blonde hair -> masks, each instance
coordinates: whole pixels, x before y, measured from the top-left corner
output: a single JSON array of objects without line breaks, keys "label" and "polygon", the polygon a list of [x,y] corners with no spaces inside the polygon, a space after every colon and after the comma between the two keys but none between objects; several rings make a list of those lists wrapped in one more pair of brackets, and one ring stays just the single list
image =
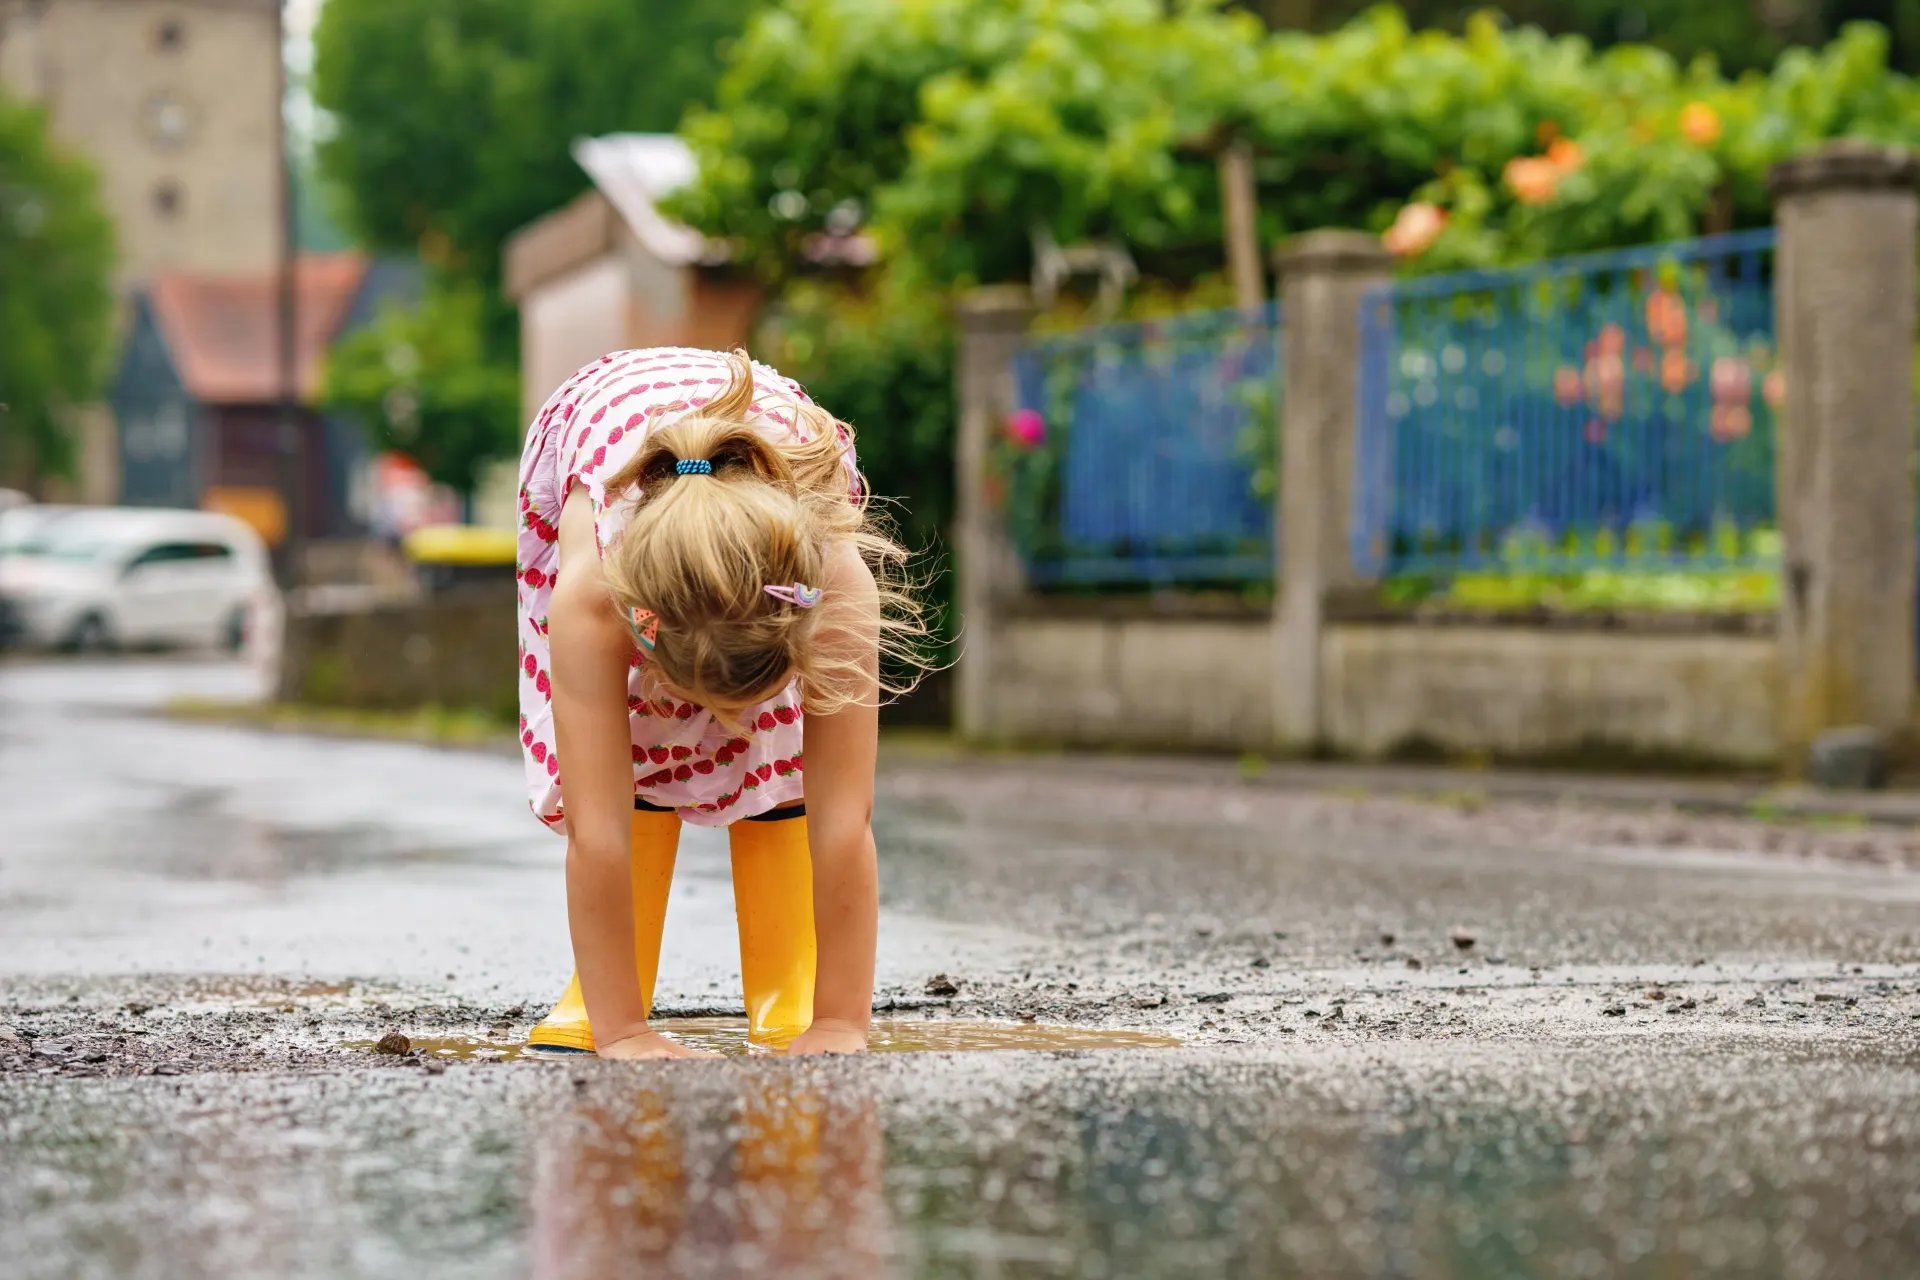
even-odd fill
[{"label": "blonde hair", "polygon": [[[776,442],[748,420],[757,395],[752,363],[744,351],[730,352],[731,379],[723,391],[698,410],[651,431],[636,455],[606,482],[609,502],[631,489],[635,507],[617,543],[606,550],[603,571],[620,609],[648,609],[660,619],[654,646],[645,656],[661,678],[689,697],[742,701],[766,695],[795,676],[808,714],[828,714],[870,699],[873,664],[879,657],[881,693],[905,693],[928,665],[922,653],[929,634],[913,580],[906,576],[907,555],[873,507],[864,480],[850,465],[852,430],[798,397],[782,407],[795,415],[795,438]],[[879,595],[878,626],[859,600],[829,589],[816,607],[804,608],[767,594],[764,587],[823,583],[830,550],[840,543],[854,548],[872,570]],[[712,473],[679,475],[680,460],[706,460]],[[889,669],[909,671],[905,681],[890,676]]]}]

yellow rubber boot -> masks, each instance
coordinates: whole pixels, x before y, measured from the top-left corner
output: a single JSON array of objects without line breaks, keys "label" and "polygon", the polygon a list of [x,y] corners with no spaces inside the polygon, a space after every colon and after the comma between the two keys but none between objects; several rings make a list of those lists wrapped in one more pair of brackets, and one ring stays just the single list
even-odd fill
[{"label": "yellow rubber boot", "polygon": [[816,957],[811,858],[805,816],[771,822],[738,821],[729,830],[745,1002],[749,1020],[749,1040],[756,1045],[783,1047],[812,1024]]},{"label": "yellow rubber boot", "polygon": [[[636,809],[632,818],[630,866],[636,973],[650,1014],[652,1006],[664,923],[681,824],[677,814]],[[594,1052],[595,1046],[577,971],[556,1006],[529,1034],[528,1047],[554,1051]]]}]

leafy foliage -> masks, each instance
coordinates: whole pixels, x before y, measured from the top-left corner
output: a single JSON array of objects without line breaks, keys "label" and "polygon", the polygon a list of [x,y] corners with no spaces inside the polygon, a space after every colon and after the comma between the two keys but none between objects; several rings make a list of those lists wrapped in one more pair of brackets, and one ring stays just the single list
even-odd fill
[{"label": "leafy foliage", "polygon": [[483,462],[515,453],[519,441],[518,320],[499,290],[499,249],[516,230],[576,197],[589,183],[569,151],[574,138],[624,130],[668,131],[719,75],[719,45],[738,29],[750,0],[328,0],[315,35],[314,93],[336,129],[318,148],[321,177],[342,196],[342,221],[368,247],[419,253],[443,283],[417,310],[392,313],[337,354],[332,391],[336,403],[353,408],[380,438],[417,458],[434,477],[468,493]]},{"label": "leafy foliage", "polygon": [[484,462],[514,453],[519,441],[517,376],[484,359],[483,327],[485,300],[477,284],[442,281],[435,284],[417,306],[387,305],[372,324],[344,338],[334,350],[328,370],[324,398],[329,408],[351,414],[365,426],[377,447],[399,449],[418,461],[430,477],[465,495],[472,494]]},{"label": "leafy foliage", "polygon": [[115,250],[112,225],[100,202],[94,171],[52,146],[43,113],[0,96],[0,467],[31,483],[48,474],[70,474],[75,458],[69,409],[91,401],[103,388],[113,324],[112,270]]},{"label": "leafy foliage", "polygon": [[690,104],[706,95],[718,71],[717,45],[739,27],[750,0],[376,0],[329,0],[315,34],[314,98],[338,126],[318,151],[323,172],[345,195],[350,228],[370,247],[423,251],[428,260],[492,279],[500,244],[518,228],[560,206],[588,186],[568,147],[577,136],[624,130],[670,131]]},{"label": "leafy foliage", "polygon": [[[1828,49],[1787,51],[1770,74],[1727,79],[1709,59],[1683,65],[1655,46],[1622,44],[1598,53],[1584,40],[1474,17],[1460,34],[1413,30],[1399,9],[1373,9],[1329,35],[1265,31],[1252,16],[1200,0],[1165,6],[1153,0],[927,0],[905,7],[874,0],[787,0],[758,14],[735,46],[714,110],[694,113],[686,127],[703,164],[700,184],[679,203],[682,214],[712,233],[733,237],[770,277],[799,268],[808,235],[866,218],[898,269],[936,288],[1025,277],[1036,228],[1062,243],[1105,237],[1124,242],[1151,276],[1187,284],[1217,269],[1221,221],[1212,148],[1231,135],[1255,146],[1262,239],[1329,225],[1385,229],[1410,197],[1432,202],[1452,216],[1423,267],[1500,262],[1691,234],[1706,222],[1755,223],[1770,215],[1764,177],[1772,164],[1828,136],[1920,140],[1920,97],[1911,81],[1889,71],[1884,30],[1851,26]],[[1550,188],[1515,188],[1509,169],[1562,139],[1580,156]]]}]

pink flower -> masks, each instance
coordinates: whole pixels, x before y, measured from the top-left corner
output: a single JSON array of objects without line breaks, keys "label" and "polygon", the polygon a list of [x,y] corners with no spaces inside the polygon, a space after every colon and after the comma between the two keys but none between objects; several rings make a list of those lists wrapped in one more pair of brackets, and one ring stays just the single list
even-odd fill
[{"label": "pink flower", "polygon": [[1046,426],[1044,418],[1038,411],[1031,409],[1020,409],[1009,416],[1005,427],[1007,436],[1023,447],[1030,449],[1038,447],[1044,443],[1046,436]]}]

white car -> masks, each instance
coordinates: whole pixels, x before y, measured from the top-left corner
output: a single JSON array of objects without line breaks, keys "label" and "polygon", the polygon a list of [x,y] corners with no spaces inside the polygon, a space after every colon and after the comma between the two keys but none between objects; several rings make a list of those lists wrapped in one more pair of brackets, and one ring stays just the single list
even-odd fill
[{"label": "white car", "polygon": [[0,619],[23,646],[101,650],[119,647],[197,647],[216,645],[238,652],[263,602],[278,600],[267,549],[252,527],[231,516],[187,510],[120,508],[48,508],[29,506],[0,513]]}]

